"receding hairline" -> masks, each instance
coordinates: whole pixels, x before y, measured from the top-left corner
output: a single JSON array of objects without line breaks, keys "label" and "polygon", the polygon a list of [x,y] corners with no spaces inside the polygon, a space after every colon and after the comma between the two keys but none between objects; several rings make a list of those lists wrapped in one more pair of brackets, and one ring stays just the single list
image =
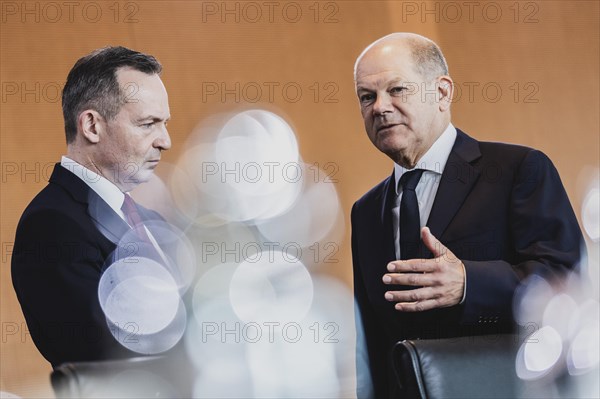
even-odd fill
[{"label": "receding hairline", "polygon": [[[158,76],[162,81],[161,71],[158,72],[146,71],[135,68],[136,66],[124,65],[116,68],[114,72],[115,78],[119,84],[120,89],[124,89],[121,85],[123,79],[123,75],[129,72],[134,73],[138,73],[143,74],[147,76]],[[126,83],[128,82],[123,82]]]},{"label": "receding hairline", "polygon": [[357,58],[354,65],[354,81],[356,82],[358,66],[364,57],[370,52],[386,45],[403,46],[410,51],[414,67],[421,73],[424,68],[418,64],[418,58],[414,56],[418,53],[422,53],[424,49],[433,49],[439,54],[439,58],[435,63],[441,66],[440,70],[441,74],[448,74],[448,67],[444,56],[438,45],[432,40],[424,36],[415,33],[407,32],[395,32],[382,37],[376,40],[366,47]]},{"label": "receding hairline", "polygon": [[72,143],[77,135],[77,119],[84,109],[93,109],[109,120],[116,115],[121,107],[123,97],[128,94],[123,92],[123,87],[120,77],[120,71],[127,69],[132,69],[150,75],[155,74],[159,75],[162,70],[162,65],[154,56],[136,51],[122,46],[108,46],[94,50],[77,60],[69,72],[66,83],[62,91],[62,106],[67,144]]}]

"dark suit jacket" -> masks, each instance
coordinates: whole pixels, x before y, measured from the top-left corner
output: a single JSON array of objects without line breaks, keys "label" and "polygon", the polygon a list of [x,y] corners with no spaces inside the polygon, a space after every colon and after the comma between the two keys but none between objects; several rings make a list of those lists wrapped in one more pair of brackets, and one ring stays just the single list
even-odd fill
[{"label": "dark suit jacket", "polygon": [[[388,357],[394,342],[410,338],[438,338],[509,331],[513,328],[512,299],[515,289],[523,279],[535,272],[549,279],[562,275],[578,263],[583,239],[575,216],[557,172],[549,159],[539,151],[520,146],[498,143],[479,142],[459,130],[443,174],[427,224],[433,234],[465,264],[467,285],[465,302],[461,305],[418,313],[402,313],[394,310],[393,303],[384,300],[384,293],[391,288],[381,283],[387,264],[395,258],[391,213],[395,197],[393,174],[371,190],[355,203],[352,210],[352,243],[355,295],[363,326],[376,398],[388,397],[391,384]],[[431,253],[422,246],[420,250],[421,258],[432,258]]]},{"label": "dark suit jacket", "polygon": [[[115,340],[109,330],[98,299],[98,286],[101,274],[112,262],[115,249],[120,239],[131,228],[88,185],[68,170],[57,164],[47,186],[35,197],[23,213],[17,228],[12,261],[12,281],[33,340],[42,354],[54,367],[66,361],[86,361],[135,356],[139,355],[124,348]],[[140,206],[139,211],[143,220],[162,219],[159,215]]]}]

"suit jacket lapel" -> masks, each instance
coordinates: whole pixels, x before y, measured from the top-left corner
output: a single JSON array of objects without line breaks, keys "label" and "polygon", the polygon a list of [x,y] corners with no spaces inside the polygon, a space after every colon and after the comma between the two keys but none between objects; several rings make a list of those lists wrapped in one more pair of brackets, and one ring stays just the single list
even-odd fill
[{"label": "suit jacket lapel", "polygon": [[381,205],[380,226],[382,227],[377,229],[376,234],[378,234],[377,241],[382,244],[382,250],[381,255],[386,266],[389,261],[396,260],[393,225],[392,220],[392,209],[395,203],[396,198],[394,173],[385,182],[381,194]]},{"label": "suit jacket lapel", "polygon": [[104,236],[117,245],[122,237],[131,229],[123,219],[100,197],[92,190],[89,190],[88,213]]},{"label": "suit jacket lapel", "polygon": [[50,178],[50,182],[59,185],[71,194],[75,201],[86,204],[88,214],[95,223],[101,233],[108,239],[116,245],[123,236],[130,228],[121,218],[101,197],[84,182],[74,174],[57,163]]},{"label": "suit jacket lapel", "polygon": [[440,183],[427,224],[434,236],[441,238],[446,229],[470,192],[479,177],[480,173],[470,164],[481,156],[478,142],[461,131],[457,129],[457,137],[442,175]]}]

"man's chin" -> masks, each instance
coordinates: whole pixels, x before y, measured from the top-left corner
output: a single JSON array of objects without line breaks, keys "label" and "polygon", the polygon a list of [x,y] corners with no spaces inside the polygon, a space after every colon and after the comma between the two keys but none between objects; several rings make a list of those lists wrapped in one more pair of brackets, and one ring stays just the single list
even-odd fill
[{"label": "man's chin", "polygon": [[147,183],[151,179],[154,172],[153,167],[151,170],[147,170],[140,174],[135,176],[135,180],[138,185],[143,183]]},{"label": "man's chin", "polygon": [[390,158],[391,160],[399,165],[409,169],[411,168],[410,161],[411,157],[411,153],[406,146],[400,146],[396,145],[394,146],[377,147],[379,150]]},{"label": "man's chin", "polygon": [[404,140],[400,140],[397,138],[387,138],[389,139],[379,141],[376,146],[381,152],[387,155],[392,158],[401,154],[406,153],[409,147],[408,143]]},{"label": "man's chin", "polygon": [[141,184],[146,183],[151,179],[153,172],[150,170],[143,173],[139,173],[133,176],[128,177],[127,181],[120,183],[125,189],[126,192],[130,191],[134,189]]}]

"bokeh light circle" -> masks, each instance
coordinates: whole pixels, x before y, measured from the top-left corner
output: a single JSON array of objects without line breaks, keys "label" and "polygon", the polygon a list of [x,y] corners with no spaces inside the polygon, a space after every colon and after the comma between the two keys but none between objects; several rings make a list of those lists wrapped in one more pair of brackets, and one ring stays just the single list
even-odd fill
[{"label": "bokeh light circle", "polygon": [[241,263],[236,270],[231,280],[229,295],[233,309],[240,319],[246,322],[280,322],[301,319],[309,310],[312,302],[313,294],[313,287],[312,278],[302,263],[294,256],[284,251],[274,249],[258,253],[253,259],[249,259]]}]

